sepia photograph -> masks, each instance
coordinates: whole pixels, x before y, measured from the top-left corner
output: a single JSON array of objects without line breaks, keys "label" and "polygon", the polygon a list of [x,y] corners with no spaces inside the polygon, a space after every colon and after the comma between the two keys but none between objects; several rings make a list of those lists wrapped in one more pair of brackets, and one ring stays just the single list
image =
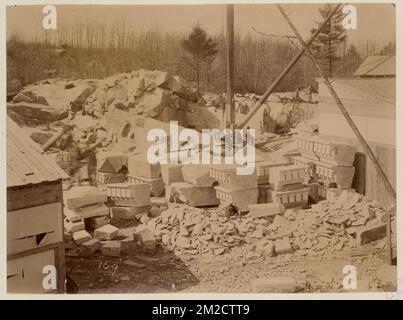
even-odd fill
[{"label": "sepia photograph", "polygon": [[5,201],[7,294],[68,294],[164,294],[170,299],[174,294],[383,293],[386,298],[400,287],[397,269],[396,64],[396,6],[392,3],[369,1],[365,3],[297,3],[261,3],[119,4],[7,4],[5,27],[6,68],[3,75],[6,90],[5,125]]}]

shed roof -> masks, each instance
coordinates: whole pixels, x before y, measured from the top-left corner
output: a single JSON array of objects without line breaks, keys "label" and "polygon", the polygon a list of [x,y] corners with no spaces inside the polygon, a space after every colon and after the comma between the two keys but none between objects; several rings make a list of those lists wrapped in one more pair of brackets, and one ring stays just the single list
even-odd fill
[{"label": "shed roof", "polygon": [[32,184],[38,184],[44,182],[50,182],[68,178],[68,176],[57,164],[51,157],[41,153],[41,150],[23,131],[11,118],[7,117],[6,143],[7,173],[7,187],[11,187],[22,186]]},{"label": "shed roof", "polygon": [[371,56],[367,57],[354,73],[355,76],[391,76],[396,75],[396,56],[394,55],[384,56]]},{"label": "shed roof", "polygon": [[[333,81],[333,85],[341,84],[358,90],[363,92],[367,97],[375,97],[379,99],[382,99],[390,103],[395,104],[396,98],[396,78],[388,77],[390,78],[364,78],[356,79],[358,78],[336,79]],[[318,78],[315,80],[319,83],[323,82],[323,78]]]}]

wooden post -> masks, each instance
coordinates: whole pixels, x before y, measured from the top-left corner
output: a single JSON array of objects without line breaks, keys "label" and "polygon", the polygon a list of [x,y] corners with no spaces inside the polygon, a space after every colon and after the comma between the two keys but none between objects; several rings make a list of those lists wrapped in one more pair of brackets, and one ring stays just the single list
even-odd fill
[{"label": "wooden post", "polygon": [[226,4],[226,14],[227,30],[226,34],[227,40],[227,79],[226,102],[225,112],[226,116],[225,119],[227,128],[232,126],[235,122],[235,109],[233,96],[234,94],[234,4]]},{"label": "wooden post", "polygon": [[387,232],[386,237],[387,259],[389,264],[391,265],[393,261],[393,252],[391,238],[391,212],[389,209],[387,212]]},{"label": "wooden post", "polygon": [[42,150],[45,151],[51,147],[57,140],[71,129],[72,129],[72,126],[63,126],[62,128],[58,130],[58,132],[51,137],[42,147]]}]

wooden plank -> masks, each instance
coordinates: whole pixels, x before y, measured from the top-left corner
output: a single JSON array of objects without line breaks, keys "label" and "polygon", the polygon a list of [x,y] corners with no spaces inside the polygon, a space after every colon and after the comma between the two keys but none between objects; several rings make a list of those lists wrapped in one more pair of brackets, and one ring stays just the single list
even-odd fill
[{"label": "wooden plank", "polygon": [[37,185],[33,185],[25,187],[21,187],[7,188],[7,210],[10,211],[52,203],[61,202],[63,197],[62,190],[62,185],[61,181],[54,183],[44,183]]},{"label": "wooden plank", "polygon": [[[50,290],[45,292],[54,293],[52,292],[57,291],[60,293],[64,293],[65,291],[66,268],[65,261],[65,247],[63,242],[59,243],[53,244],[18,253],[10,254],[9,253],[7,257],[8,261],[12,261],[17,259],[24,258],[24,257],[29,260],[29,256],[30,257],[39,253],[50,251],[54,251],[55,255],[54,264],[57,270],[57,276],[58,284],[56,290]],[[7,276],[17,272],[13,272],[13,269],[7,270]],[[25,291],[21,291],[25,288],[17,288],[21,293],[25,293]],[[42,280],[44,275],[42,273]]]},{"label": "wooden plank", "polygon": [[63,241],[63,224],[62,207],[61,203],[54,203],[35,207],[22,209],[8,212],[7,215],[7,254],[13,254],[42,247]]},{"label": "wooden plank", "polygon": [[66,272],[65,253],[65,249],[64,242],[57,244],[56,251],[56,262],[58,282],[57,288],[59,293],[65,293],[65,286]]},{"label": "wooden plank", "polygon": [[[366,182],[365,189],[365,194],[369,199],[373,200],[377,200],[380,204],[386,208],[394,204],[395,204],[395,200],[388,194],[386,189],[384,186],[373,165],[370,161],[366,161],[366,174],[365,178]],[[374,153],[390,182],[396,188],[396,150],[393,146],[374,144],[369,144],[374,151]]]},{"label": "wooden plank", "polygon": [[53,289],[44,289],[42,283],[45,275],[42,272],[44,266],[49,265],[56,266],[56,250],[54,249],[45,250],[31,254],[8,260],[7,265],[7,293],[44,293],[51,292]]}]

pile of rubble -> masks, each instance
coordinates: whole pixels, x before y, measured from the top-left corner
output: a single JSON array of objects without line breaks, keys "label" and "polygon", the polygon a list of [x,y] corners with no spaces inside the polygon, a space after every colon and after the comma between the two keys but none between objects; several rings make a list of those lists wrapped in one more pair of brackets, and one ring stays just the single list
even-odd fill
[{"label": "pile of rubble", "polygon": [[219,255],[229,251],[232,247],[249,244],[252,249],[263,255],[268,256],[290,253],[297,251],[302,255],[308,255],[320,251],[330,253],[348,248],[352,248],[386,237],[386,213],[376,203],[367,201],[365,197],[354,192],[345,191],[338,197],[332,200],[324,200],[306,210],[286,209],[280,204],[264,204],[264,210],[253,204],[249,213],[245,215],[229,215],[225,209],[199,209],[184,205],[173,205],[155,218],[144,218],[137,230],[142,231],[147,230],[153,233],[157,241],[161,243],[164,247],[177,253],[194,255],[203,254]]},{"label": "pile of rubble", "polygon": [[[219,201],[221,196],[215,197],[214,208],[196,208],[193,204],[208,205],[213,203],[197,190],[203,189],[218,193],[220,189],[211,185],[218,180],[221,184],[230,183],[237,187],[240,194],[246,194],[242,187],[256,189],[257,175],[245,176],[235,176],[232,169],[212,168],[208,171],[181,170],[192,166],[170,165],[162,166],[149,164],[137,156],[131,158],[109,157],[107,161],[102,162],[101,171],[116,170],[108,179],[114,175],[123,175],[119,172],[128,163],[128,173],[144,179],[162,179],[169,183],[167,190],[174,188],[175,192],[169,191],[166,198],[152,198],[152,183],[141,181],[137,183],[120,182],[103,185],[99,187],[74,187],[65,193],[65,229],[72,236],[67,238],[69,249],[78,249],[84,257],[101,250],[104,255],[118,256],[133,250],[154,250],[159,243],[165,248],[177,253],[194,255],[205,254],[215,256],[227,252],[233,247],[248,244],[254,252],[266,256],[270,256],[296,252],[301,255],[309,255],[319,251],[329,253],[366,244],[375,240],[383,239],[386,235],[386,212],[374,201],[369,201],[363,196],[350,189],[332,188],[338,192],[330,193],[327,199],[318,202],[307,209],[308,190],[304,190],[307,194],[297,201],[284,201],[276,196],[269,202],[258,203],[258,196],[253,196],[253,201],[247,201],[247,210],[241,210],[230,201]],[[298,186],[304,186],[301,182],[301,174],[290,175],[294,178],[285,184],[283,172],[285,168],[299,171],[301,167],[293,165],[269,167],[271,176],[269,194],[293,186],[292,191],[301,192]],[[130,227],[121,229],[116,227],[121,219],[129,223]],[[260,175],[260,181],[267,182],[264,175]],[[188,182],[179,182],[184,176]],[[185,192],[190,188],[191,192]]]},{"label": "pile of rubble", "polygon": [[317,204],[313,205],[311,209],[294,211],[287,211],[284,216],[286,220],[282,219],[280,225],[281,232],[292,233],[292,242],[295,248],[299,248],[302,255],[309,255],[316,251],[323,251],[330,253],[341,250],[344,248],[354,248],[385,237],[386,235],[386,212],[377,205],[376,202],[370,202],[363,196],[357,193],[349,191],[343,191],[340,196],[330,200],[325,200],[321,201]]},{"label": "pile of rubble", "polygon": [[97,88],[87,100],[84,106],[85,113],[99,118],[111,108],[117,108],[129,111],[136,114],[143,114],[149,117],[162,117],[164,112],[166,117],[172,113],[167,108],[187,110],[189,103],[196,103],[199,98],[197,92],[190,87],[184,80],[176,76],[171,76],[168,72],[158,71],[139,70],[128,73],[119,74],[99,81]]},{"label": "pile of rubble", "polygon": [[[164,247],[170,250],[195,255],[210,252],[214,255],[218,255],[223,253],[229,248],[245,243],[245,235],[251,230],[245,221],[238,216],[229,217],[224,214],[220,214],[219,210],[210,209],[212,210],[199,209],[184,205],[175,205],[162,212],[160,216],[149,220],[144,219],[143,224],[138,228],[152,231],[157,240],[161,242]],[[253,222],[250,227],[254,229]]]},{"label": "pile of rubble", "polygon": [[[98,159],[97,178],[99,185],[104,186],[112,219],[140,220],[141,224],[130,229],[130,239],[139,239],[138,245],[142,244],[146,249],[155,249],[156,244],[160,243],[169,250],[192,255],[202,254],[221,255],[232,247],[248,243],[260,254],[270,256],[295,252],[305,255],[320,251],[331,253],[384,238],[386,234],[386,214],[382,208],[351,189],[353,171],[348,170],[348,177],[343,170],[352,168],[356,147],[338,142],[324,142],[319,135],[303,136],[298,139],[300,148],[289,158],[285,157],[276,161],[267,160],[257,162],[255,173],[248,175],[238,175],[236,165],[150,164],[142,154],[117,154]],[[160,197],[165,191],[165,198],[159,198],[159,206],[152,206],[151,196]],[[115,240],[114,246],[120,246],[120,242],[112,237],[107,241]],[[119,234],[118,230],[110,225],[109,231]],[[315,203],[310,208],[309,201]]]},{"label": "pile of rubble", "polygon": [[70,113],[77,113],[86,114],[99,119],[109,110],[115,108],[124,109],[136,114],[143,114],[149,117],[158,117],[164,112],[167,116],[171,114],[166,108],[181,109],[186,110],[189,104],[198,102],[200,95],[182,79],[162,71],[137,70],[130,73],[123,73],[99,80],[75,80],[51,79],[41,81],[25,87],[13,97],[7,105],[8,114],[19,124],[46,123],[67,118]]}]

